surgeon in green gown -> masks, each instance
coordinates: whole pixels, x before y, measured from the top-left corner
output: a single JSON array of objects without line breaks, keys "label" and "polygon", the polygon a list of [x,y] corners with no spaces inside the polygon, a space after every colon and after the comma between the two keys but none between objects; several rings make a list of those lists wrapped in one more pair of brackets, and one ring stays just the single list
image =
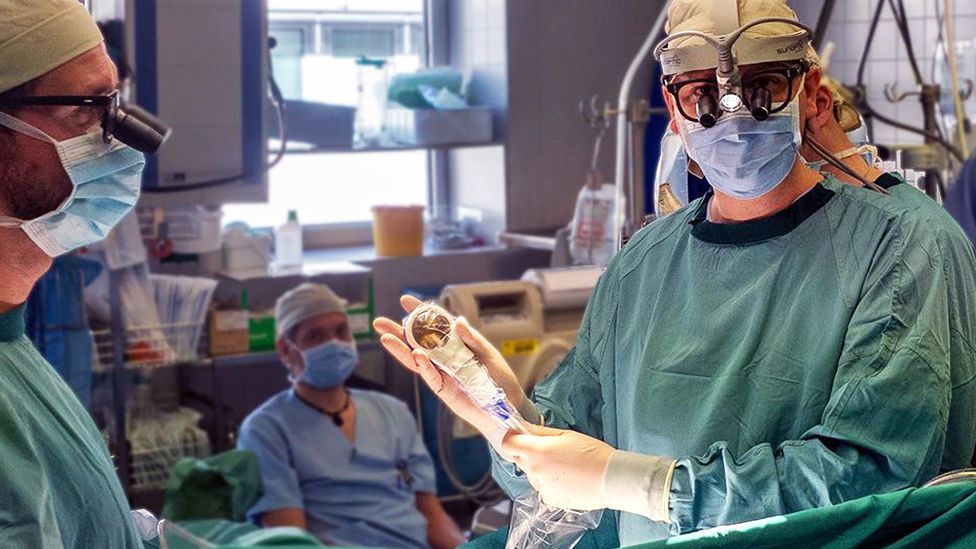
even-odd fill
[{"label": "surgeon in green gown", "polygon": [[[485,435],[495,451],[495,477],[513,498],[531,486],[550,504],[563,508],[617,510],[619,541],[624,546],[687,532],[824,506],[922,484],[943,471],[966,466],[976,444],[976,315],[973,251],[946,235],[932,214],[906,199],[847,184],[809,169],[798,153],[807,121],[815,116],[821,73],[810,47],[797,47],[795,26],[767,22],[744,33],[753,42],[738,55],[746,95],[766,87],[779,111],[760,121],[746,112],[722,113],[712,128],[700,124],[702,97],[716,99],[715,58],[679,51],[696,43],[679,43],[663,65],[672,127],[716,190],[638,232],[610,264],[592,295],[573,351],[529,399],[523,394],[502,356],[462,321],[457,329],[526,418],[540,424],[532,434],[504,433],[470,401],[452,379],[441,375],[422,351],[409,350],[395,322],[380,318],[375,324],[388,351],[421,376],[441,400]],[[763,17],[797,18],[783,0],[730,0],[728,9],[717,11],[715,0],[674,0],[669,11],[668,35],[689,29],[722,34]],[[418,302],[403,298],[407,310]],[[779,45],[759,48],[767,39]]]},{"label": "surgeon in green gown", "polygon": [[117,76],[96,25],[82,3],[72,0],[0,0],[0,548],[142,548],[108,449],[91,418],[63,380],[25,338],[24,303],[35,283],[51,265],[52,257],[99,240],[137,200],[143,155],[115,140],[106,143],[100,125],[106,107],[55,105],[29,105],[23,100],[39,96],[107,96],[117,87]]}]

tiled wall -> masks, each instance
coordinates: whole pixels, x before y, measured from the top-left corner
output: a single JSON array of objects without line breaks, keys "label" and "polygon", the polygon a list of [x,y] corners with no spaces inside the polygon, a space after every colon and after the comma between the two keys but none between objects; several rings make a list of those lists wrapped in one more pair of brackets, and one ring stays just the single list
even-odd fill
[{"label": "tiled wall", "polygon": [[505,132],[504,115],[507,104],[507,76],[506,17],[505,0],[450,0],[448,4],[450,27],[450,59],[451,65],[467,72],[470,78],[468,88],[469,99],[474,105],[489,106],[495,109],[495,131],[497,139],[503,137]]},{"label": "tiled wall", "polygon": [[[450,64],[466,73],[468,98],[473,105],[493,107],[494,112],[494,141],[504,141],[507,134],[508,89],[506,0],[447,0],[449,27],[449,54]],[[499,232],[505,229],[506,190],[505,177],[505,148],[500,146],[464,148],[448,152],[447,170],[451,198],[457,206],[476,209],[482,212],[482,233],[490,240]]]},{"label": "tiled wall", "polygon": [[[886,2],[866,66],[865,77],[869,102],[879,112],[902,122],[917,126],[922,126],[922,111],[917,99],[910,97],[900,103],[892,104],[884,97],[884,84],[897,83],[898,90],[909,91],[916,88],[905,47],[895,25],[891,9]],[[858,64],[878,0],[842,0],[837,3],[825,41],[833,41],[836,48],[830,62],[830,74],[844,83],[853,85],[857,80]],[[936,0],[904,0],[909,22],[910,33],[920,69],[926,81],[932,81],[932,69],[939,29],[939,21],[936,17]],[[954,0],[955,40],[968,40],[976,38],[976,0]],[[876,122],[873,141],[883,144],[920,143],[923,137]],[[814,0],[792,0],[792,4],[804,22],[812,26],[816,23],[822,3]],[[943,11],[944,0],[938,0],[939,14]],[[970,107],[976,105],[971,98]]]}]

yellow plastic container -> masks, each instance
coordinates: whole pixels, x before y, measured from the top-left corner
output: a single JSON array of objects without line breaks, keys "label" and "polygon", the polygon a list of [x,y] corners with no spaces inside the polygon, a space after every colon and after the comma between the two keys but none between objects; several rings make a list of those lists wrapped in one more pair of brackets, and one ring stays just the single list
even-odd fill
[{"label": "yellow plastic container", "polygon": [[375,248],[378,255],[392,257],[419,256],[423,255],[424,229],[424,206],[375,206],[372,210],[374,219],[373,228],[373,235]]}]

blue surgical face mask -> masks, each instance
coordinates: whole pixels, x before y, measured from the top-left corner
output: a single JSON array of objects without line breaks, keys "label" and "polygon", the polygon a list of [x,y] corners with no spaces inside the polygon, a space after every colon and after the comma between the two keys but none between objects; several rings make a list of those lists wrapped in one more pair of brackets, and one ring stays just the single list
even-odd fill
[{"label": "blue surgical face mask", "polygon": [[115,225],[130,212],[138,200],[141,186],[141,176],[145,161],[143,154],[115,139],[109,143],[104,142],[101,129],[63,141],[58,141],[28,123],[0,111],[0,125],[33,138],[51,143],[55,147],[63,167],[72,184],[71,194],[57,209],[32,220],[24,220],[0,215],[0,226],[20,227],[42,251],[53,258],[104,239]]},{"label": "blue surgical face mask", "polygon": [[771,191],[783,181],[790,172],[796,160],[802,140],[800,128],[800,102],[798,94],[786,108],[763,121],[756,121],[746,109],[733,113],[725,113],[712,128],[708,128],[679,116],[677,120],[688,156],[697,163],[710,184],[724,194],[743,200],[761,197]]},{"label": "blue surgical face mask", "polygon": [[358,363],[358,354],[355,343],[337,340],[332,340],[300,352],[305,365],[305,370],[297,379],[303,383],[317,389],[327,389],[335,387],[346,381],[352,374]]}]

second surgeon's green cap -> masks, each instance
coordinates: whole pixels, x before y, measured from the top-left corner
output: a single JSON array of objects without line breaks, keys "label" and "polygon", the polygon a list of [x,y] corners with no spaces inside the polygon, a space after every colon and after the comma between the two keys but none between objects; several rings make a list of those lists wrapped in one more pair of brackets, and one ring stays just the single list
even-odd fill
[{"label": "second surgeon's green cap", "polygon": [[76,0],[0,0],[0,93],[8,91],[47,73],[101,43],[103,39],[94,20],[81,3]]}]

